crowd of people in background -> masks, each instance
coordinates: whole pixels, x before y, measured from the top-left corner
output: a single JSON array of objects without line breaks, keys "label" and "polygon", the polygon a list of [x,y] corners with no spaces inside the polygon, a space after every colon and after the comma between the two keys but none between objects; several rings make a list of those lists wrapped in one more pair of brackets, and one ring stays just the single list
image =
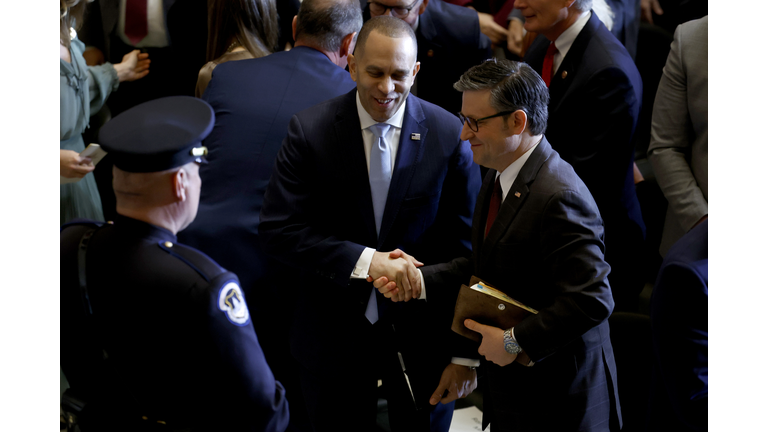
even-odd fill
[{"label": "crowd of people in background", "polygon": [[[483,427],[492,424],[494,431],[670,431],[707,430],[708,22],[706,1],[653,0],[60,0],[60,184],[63,426],[85,430],[237,430],[302,431],[381,430],[377,400],[387,400],[386,430],[448,432],[456,402],[476,390],[483,395]],[[458,289],[476,276],[539,312],[509,329],[467,319],[466,327],[482,336],[479,344],[450,331]],[[630,362],[625,363],[624,339],[610,321],[623,315],[642,322],[649,379],[640,391],[643,407],[628,409]],[[99,143],[107,154],[96,163],[83,152],[89,143]]]}]

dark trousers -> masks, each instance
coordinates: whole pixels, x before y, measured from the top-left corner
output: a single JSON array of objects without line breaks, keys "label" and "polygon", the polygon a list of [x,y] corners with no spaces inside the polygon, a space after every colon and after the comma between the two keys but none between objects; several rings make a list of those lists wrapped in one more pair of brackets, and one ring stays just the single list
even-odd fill
[{"label": "dark trousers", "polygon": [[[333,368],[308,368],[300,365],[301,383],[310,419],[315,432],[336,431],[363,432],[380,430],[376,426],[377,403],[380,394],[386,399],[390,430],[398,432],[448,432],[452,418],[454,403],[432,407],[428,403],[428,396],[417,392],[418,406],[413,400],[401,368],[393,338],[394,334],[386,324],[378,323],[373,326],[368,338],[354,342],[359,349],[359,357],[333,359]],[[377,382],[380,378],[383,383],[381,390],[377,389]],[[410,375],[411,382],[417,379]],[[434,382],[434,390],[439,382]]]}]

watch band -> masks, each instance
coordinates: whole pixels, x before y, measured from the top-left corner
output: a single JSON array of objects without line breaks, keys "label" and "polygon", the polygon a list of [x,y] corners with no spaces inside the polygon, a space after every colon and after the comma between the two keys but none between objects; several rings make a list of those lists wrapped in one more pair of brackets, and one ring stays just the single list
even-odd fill
[{"label": "watch band", "polygon": [[503,337],[504,347],[505,351],[511,354],[515,354],[516,355],[522,353],[522,349],[513,336],[512,336],[511,332],[512,328],[504,331]]}]

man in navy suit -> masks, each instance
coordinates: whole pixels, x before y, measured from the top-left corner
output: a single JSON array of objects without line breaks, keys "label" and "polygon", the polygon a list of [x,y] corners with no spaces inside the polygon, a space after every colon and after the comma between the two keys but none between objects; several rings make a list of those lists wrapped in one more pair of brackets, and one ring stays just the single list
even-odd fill
[{"label": "man in navy suit", "polygon": [[[474,67],[465,73],[455,87],[463,92],[462,116],[465,121],[461,137],[469,141],[475,162],[489,168],[474,211],[472,241],[473,253],[446,263],[422,268],[427,305],[452,317],[460,285],[467,284],[473,275],[537,311],[510,328],[497,328],[467,318],[463,324],[483,337],[474,354],[484,355],[484,396],[483,429],[490,423],[494,432],[618,431],[621,425],[616,379],[616,369],[607,320],[614,306],[607,277],[610,268],[604,259],[602,219],[589,191],[568,163],[562,160],[543,134],[546,128],[548,93],[542,80],[527,64],[496,59]],[[388,297],[392,296],[383,278],[374,283]]]},{"label": "man in navy suit", "polygon": [[[354,54],[349,57],[350,72],[358,89],[298,113],[291,121],[264,198],[259,233],[268,252],[296,269],[281,276],[282,289],[291,293],[295,315],[290,348],[300,364],[301,381],[313,425],[317,431],[366,431],[374,429],[377,403],[377,379],[382,379],[392,431],[448,431],[452,415],[453,401],[474,389],[477,374],[469,367],[452,362],[446,348],[437,337],[451,323],[431,317],[424,301],[415,299],[395,305],[385,301],[365,278],[397,273],[397,284],[408,294],[419,278],[414,261],[390,258],[387,252],[399,248],[431,264],[469,253],[472,210],[480,183],[478,167],[473,164],[468,143],[459,139],[460,123],[455,116],[408,93],[420,66],[416,59],[416,37],[408,24],[391,17],[376,17],[364,24]],[[451,384],[442,404],[432,405],[428,402],[441,381]]]},{"label": "man in navy suit", "polygon": [[525,29],[540,33],[527,52],[524,60],[541,74],[549,88],[550,97],[547,136],[553,147],[573,168],[589,189],[597,204],[605,224],[605,259],[612,266],[609,278],[618,311],[637,309],[638,295],[644,286],[642,256],[645,228],[635,190],[633,173],[634,153],[632,139],[637,123],[642,97],[642,84],[637,68],[624,47],[607,29],[590,9],[592,0],[517,0],[515,5],[525,16]]},{"label": "man in navy suit", "polygon": [[254,326],[273,371],[286,386],[292,407],[292,427],[301,416],[300,389],[294,387],[295,372],[291,365],[287,329],[293,309],[290,297],[279,282],[285,270],[261,250],[258,232],[264,193],[290,119],[297,112],[354,89],[354,83],[344,68],[362,23],[362,14],[355,0],[332,2],[304,0],[293,22],[295,48],[286,52],[278,52],[262,58],[225,63],[217,66],[203,99],[211,104],[216,115],[215,128],[205,141],[211,163],[202,167],[200,176],[205,179],[197,220],[179,236],[182,241],[203,251],[239,275],[250,307],[254,312]]},{"label": "man in navy suit", "polygon": [[[421,63],[423,70],[416,79],[412,92],[420,98],[435,104],[455,114],[461,107],[461,95],[452,88],[453,83],[469,68],[492,57],[491,43],[487,36],[481,33],[478,17],[475,11],[438,0],[375,0],[367,1],[366,18],[384,15],[394,16],[408,23],[413,29],[417,37],[418,49],[417,61]],[[360,1],[365,5],[365,0]]]}]

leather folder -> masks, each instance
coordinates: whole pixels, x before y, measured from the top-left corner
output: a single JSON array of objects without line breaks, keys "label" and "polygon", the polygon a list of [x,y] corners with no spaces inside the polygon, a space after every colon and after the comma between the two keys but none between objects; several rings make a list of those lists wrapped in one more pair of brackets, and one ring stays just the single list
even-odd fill
[{"label": "leather folder", "polygon": [[481,341],[481,334],[468,329],[464,325],[464,320],[470,318],[482,324],[494,326],[503,329],[508,329],[516,325],[531,314],[538,314],[536,310],[523,304],[491,286],[476,276],[471,277],[470,286],[462,285],[460,289],[455,307],[453,323],[451,327],[453,331],[477,342]]}]

